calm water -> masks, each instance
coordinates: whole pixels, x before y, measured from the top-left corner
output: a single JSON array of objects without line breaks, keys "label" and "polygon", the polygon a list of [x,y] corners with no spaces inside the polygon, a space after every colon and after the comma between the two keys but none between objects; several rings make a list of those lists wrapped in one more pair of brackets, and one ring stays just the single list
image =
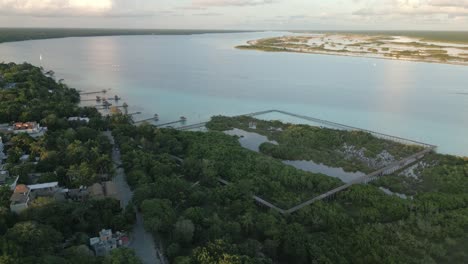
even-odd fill
[{"label": "calm water", "polygon": [[188,123],[203,121],[216,114],[233,115],[274,108],[303,114],[422,141],[438,145],[441,152],[463,155],[468,155],[468,96],[456,93],[468,93],[468,67],[448,65],[321,55],[311,55],[288,53],[271,53],[237,50],[232,47],[248,40],[284,33],[261,33],[213,34],[186,36],[140,36],[73,38],[31,41],[0,44],[0,60],[19,62],[27,61],[40,66],[39,53],[43,56],[42,67],[56,71],[57,78],[64,78],[67,84],[80,90],[93,90],[112,88],[111,95],[118,94],[131,106],[131,111],[142,111],[141,119],[158,113],[162,122],[177,120],[181,115],[188,117]]},{"label": "calm water", "polygon": [[345,172],[342,168],[332,167],[327,166],[323,164],[318,164],[312,161],[296,160],[289,160],[287,161],[283,161],[284,164],[290,165],[298,169],[314,173],[319,173],[333,177],[338,178],[344,182],[348,183],[361,177],[365,176],[365,174],[361,172]]},{"label": "calm water", "polygon": [[[312,161],[292,160],[284,160],[283,163],[294,167],[298,169],[314,173],[320,173],[332,177],[338,178],[344,182],[347,183],[360,177],[365,176],[365,174],[361,172],[345,172],[342,168],[330,167],[322,164],[318,164]],[[250,132],[243,130],[235,128],[235,129],[224,131],[226,134],[239,137],[239,142],[241,146],[252,151],[259,152],[260,150],[259,148],[262,143],[268,142],[276,145],[279,143],[275,141],[270,141],[267,137],[254,132]]]},{"label": "calm water", "polygon": [[234,129],[223,132],[227,134],[234,136],[239,136],[239,142],[241,146],[247,149],[258,152],[261,150],[259,148],[262,143],[268,142],[276,145],[279,144],[275,141],[271,141],[265,136],[261,135],[257,133],[249,132],[239,129],[236,128]]}]

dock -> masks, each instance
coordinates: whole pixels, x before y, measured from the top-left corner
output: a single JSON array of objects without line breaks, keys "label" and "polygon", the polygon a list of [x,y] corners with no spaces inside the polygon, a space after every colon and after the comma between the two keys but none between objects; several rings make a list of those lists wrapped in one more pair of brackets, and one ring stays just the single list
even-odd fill
[{"label": "dock", "polygon": [[98,94],[105,93],[103,94],[107,93],[107,90],[104,89],[99,91],[83,92],[79,92],[80,95],[87,95],[94,94]]},{"label": "dock", "polygon": [[[137,121],[132,122],[135,124],[140,124],[146,122],[154,121],[158,121],[159,120],[159,116],[158,114],[154,114],[154,116],[150,118],[145,119]],[[141,113],[140,111],[139,113]]]},{"label": "dock", "polygon": [[154,125],[157,127],[162,127],[174,124],[181,123],[185,122],[185,120],[182,119],[174,121],[161,124]]}]

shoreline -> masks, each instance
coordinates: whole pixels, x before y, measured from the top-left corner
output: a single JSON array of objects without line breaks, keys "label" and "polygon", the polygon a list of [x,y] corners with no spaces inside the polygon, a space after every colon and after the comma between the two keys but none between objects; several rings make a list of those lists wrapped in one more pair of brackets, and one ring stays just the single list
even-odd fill
[{"label": "shoreline", "polygon": [[[320,55],[339,56],[360,58],[364,58],[377,59],[398,61],[415,62],[430,63],[450,65],[461,66],[468,66],[468,62],[465,63],[461,62],[445,62],[434,60],[426,60],[411,58],[403,58],[405,59],[391,57],[375,56],[362,55],[346,53],[338,52],[323,52],[317,51],[313,52],[292,50],[291,49],[281,50],[276,47],[271,47],[279,50],[266,50],[261,48],[249,47],[246,45],[239,45],[234,48],[241,50],[248,50],[265,52],[270,53],[280,52],[281,53],[297,53],[315,55]],[[249,40],[248,45],[252,45]]]}]

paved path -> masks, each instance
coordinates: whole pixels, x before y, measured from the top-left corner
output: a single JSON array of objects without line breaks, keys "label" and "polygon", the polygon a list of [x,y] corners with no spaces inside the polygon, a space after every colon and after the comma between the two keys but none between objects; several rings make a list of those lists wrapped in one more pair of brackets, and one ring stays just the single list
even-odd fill
[{"label": "paved path", "polygon": [[[142,260],[144,264],[165,264],[162,255],[156,247],[153,236],[144,229],[143,218],[139,212],[136,212],[136,221],[133,227],[132,234],[132,238],[129,247],[133,249],[138,257]],[[112,157],[116,171],[116,175],[113,179],[113,181],[116,185],[122,209],[126,207],[132,198],[133,194],[125,179],[125,174],[123,169],[117,167],[121,164],[120,151],[115,149],[113,149]],[[104,132],[111,142],[114,146],[114,139],[110,132]]]}]

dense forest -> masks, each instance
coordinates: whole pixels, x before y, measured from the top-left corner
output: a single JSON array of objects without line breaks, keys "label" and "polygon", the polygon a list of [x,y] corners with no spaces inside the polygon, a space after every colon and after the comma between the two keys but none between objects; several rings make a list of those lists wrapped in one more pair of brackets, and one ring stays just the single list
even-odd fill
[{"label": "dense forest", "polygon": [[[8,159],[3,167],[12,175],[19,176],[18,184],[44,183],[58,181],[60,186],[67,188],[76,188],[82,186],[89,186],[99,181],[101,176],[112,177],[113,169],[110,153],[112,148],[108,139],[100,132],[108,127],[109,120],[102,117],[95,109],[78,107],[79,97],[78,92],[44,74],[42,69],[26,64],[11,64],[0,64],[0,124],[4,123],[8,125],[18,121],[27,122],[38,122],[49,129],[43,137],[33,138],[26,133],[14,134],[4,130],[0,132]],[[89,237],[94,236],[103,228],[111,228],[115,230],[129,230],[134,219],[132,208],[122,210],[118,201],[113,199],[93,200],[79,202],[69,201],[58,202],[48,197],[39,197],[31,202],[28,209],[17,216],[9,211],[10,197],[12,192],[8,186],[1,186],[0,191],[0,263],[45,263],[135,263],[139,263],[133,252],[126,249],[119,249],[106,258],[96,258],[88,247]],[[90,117],[89,123],[67,120],[71,116]],[[12,82],[16,86],[6,88]],[[26,155],[27,159],[20,159]]]},{"label": "dense forest", "polygon": [[[328,201],[319,201],[292,214],[284,215],[258,204],[251,196],[256,195],[284,207],[296,204],[343,183],[338,179],[295,169],[282,163],[281,159],[309,159],[353,170],[371,170],[368,164],[339,155],[344,144],[362,152],[366,158],[378,158],[383,151],[397,158],[419,150],[418,146],[407,146],[375,138],[365,133],[350,133],[317,127],[243,118],[214,117],[208,125],[209,132],[182,131],[154,127],[146,124],[136,127],[128,116],[102,117],[95,109],[78,107],[79,93],[43,74],[42,70],[27,64],[0,64],[0,123],[12,123],[18,121],[35,121],[49,128],[44,137],[32,138],[23,134],[2,134],[8,156],[7,169],[20,177],[20,183],[29,184],[31,172],[40,175],[38,182],[58,181],[61,186],[72,188],[97,182],[102,175],[112,176],[114,172],[110,154],[113,147],[101,131],[111,130],[119,146],[128,182],[134,190],[133,206],[143,214],[145,227],[163,242],[164,253],[172,263],[425,263],[468,263],[468,159],[432,153],[407,170],[383,177],[369,185],[355,185]],[[88,239],[101,229],[128,230],[134,221],[133,207],[122,210],[117,201],[113,199],[57,202],[41,198],[18,216],[9,212],[10,189],[4,186],[0,191],[0,263],[94,263],[99,264],[140,263],[132,250],[117,249],[106,257],[94,257],[86,246]],[[239,128],[260,133],[275,141],[279,145],[264,143],[258,153],[243,148],[237,138],[221,132],[233,128]],[[90,117],[89,123],[66,120],[71,116]],[[404,198],[383,192],[380,186],[408,196]],[[19,161],[23,154],[29,154],[29,161]],[[249,122],[256,122],[255,128],[250,128]],[[3,88],[14,82],[16,87]],[[301,148],[301,153],[290,149]],[[226,186],[220,179],[231,183]]]},{"label": "dense forest", "polygon": [[[241,148],[236,138],[217,131],[203,132],[178,131],[171,129],[156,129],[148,125],[136,127],[123,123],[115,124],[113,131],[122,149],[124,165],[130,183],[135,190],[134,203],[143,213],[147,229],[163,237],[166,247],[165,252],[172,263],[467,263],[468,253],[463,249],[468,241],[468,195],[467,191],[468,161],[460,158],[431,154],[423,162],[433,165],[420,169],[420,179],[412,184],[413,193],[406,199],[384,193],[379,187],[383,186],[392,189],[394,185],[378,181],[371,185],[357,185],[337,195],[336,199],[326,202],[318,202],[290,215],[283,215],[257,204],[252,198],[253,193],[284,205],[299,200],[318,191],[339,184],[335,179],[315,174],[301,172],[283,164],[271,157]],[[214,118],[208,127],[219,130],[227,130],[233,127],[227,119]],[[226,186],[218,182],[218,178],[229,180],[231,184]],[[287,125],[275,122],[275,128],[283,128]],[[399,172],[388,179],[402,178]],[[298,126],[307,130],[308,126]]]},{"label": "dense forest", "polygon": [[[322,163],[329,166],[342,168],[346,171],[353,171],[372,172],[384,164],[383,159],[399,160],[424,149],[417,145],[406,145],[391,141],[378,138],[366,132],[360,131],[348,131],[315,126],[288,124],[284,124],[278,121],[269,121],[256,119],[246,116],[242,116],[233,118],[221,116],[215,116],[207,125],[208,129],[219,131],[224,131],[236,128],[252,132],[266,136],[279,144],[274,144],[266,142],[260,146],[260,152],[278,159],[287,160],[312,160],[317,163]],[[255,128],[249,126],[249,124],[255,124]]]}]

